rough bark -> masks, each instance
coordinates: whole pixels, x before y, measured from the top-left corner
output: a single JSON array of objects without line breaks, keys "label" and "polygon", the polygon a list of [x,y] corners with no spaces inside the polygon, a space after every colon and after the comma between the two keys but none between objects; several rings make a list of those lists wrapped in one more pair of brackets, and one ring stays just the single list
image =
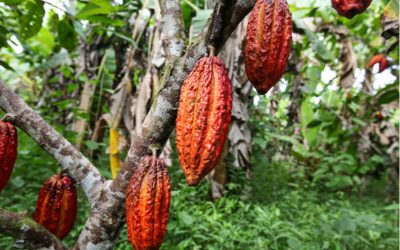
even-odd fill
[{"label": "rough bark", "polygon": [[[151,153],[148,146],[152,144],[164,145],[172,131],[174,127],[179,99],[180,90],[184,80],[193,67],[196,61],[207,54],[207,48],[210,44],[211,40],[211,35],[215,29],[214,22],[210,21],[207,28],[197,43],[189,47],[185,55],[174,60],[170,63],[166,63],[161,85],[162,87],[157,96],[144,122],[141,130],[138,134],[128,153],[125,166],[121,169],[119,174],[116,178],[105,190],[101,199],[92,210],[90,215],[74,249],[111,249],[124,221],[124,214],[120,211],[124,211],[125,191],[133,170],[137,165],[142,157]],[[221,47],[241,20],[246,16],[253,6],[255,1],[243,0],[241,1],[232,1],[231,5],[227,6],[223,5],[219,8],[217,8],[222,15],[222,27],[220,40],[214,42],[217,53]]]},{"label": "rough bark", "polygon": [[93,205],[100,195],[100,191],[104,184],[105,180],[93,164],[69,142],[45,121],[40,115],[35,112],[18,96],[13,92],[6,88],[2,81],[0,81],[0,106],[8,115],[12,117],[16,125],[29,135],[45,150],[60,163],[63,169],[68,171],[72,178],[78,182],[86,194],[91,204]]},{"label": "rough bark", "polygon": [[0,233],[11,236],[18,239],[14,244],[20,248],[27,249],[58,250],[62,250],[67,249],[60,241],[57,237],[52,234],[45,228],[23,213],[15,213],[0,209]]}]

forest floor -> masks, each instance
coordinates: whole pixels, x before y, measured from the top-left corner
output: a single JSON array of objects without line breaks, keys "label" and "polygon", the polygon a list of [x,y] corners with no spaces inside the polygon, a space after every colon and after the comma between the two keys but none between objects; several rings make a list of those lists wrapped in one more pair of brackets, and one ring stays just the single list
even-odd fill
[{"label": "forest floor", "polygon": [[[226,188],[225,197],[215,202],[211,202],[209,196],[209,186],[205,180],[196,188],[186,186],[183,174],[174,160],[174,166],[170,168],[172,195],[168,232],[162,249],[291,249],[295,250],[340,249],[359,250],[374,249],[392,250],[399,249],[398,234],[398,202],[385,196],[386,188],[384,181],[377,181],[372,188],[362,195],[356,194],[349,195],[341,192],[321,192],[305,185],[300,186],[290,181],[284,171],[266,171],[267,167],[256,166],[252,184],[248,184],[241,170],[230,170],[231,179]],[[10,181],[0,195],[0,207],[12,211],[26,211],[33,213],[39,189],[45,180],[58,171],[57,163],[53,160],[24,134],[20,133],[19,157]],[[66,244],[71,245],[78,236],[88,215],[88,204],[83,192],[79,192],[79,208],[78,217],[73,230],[65,240]],[[125,227],[115,249],[131,249],[126,233]],[[109,177],[107,156],[95,161],[103,173]],[[0,249],[12,249],[12,238],[0,235]]]}]

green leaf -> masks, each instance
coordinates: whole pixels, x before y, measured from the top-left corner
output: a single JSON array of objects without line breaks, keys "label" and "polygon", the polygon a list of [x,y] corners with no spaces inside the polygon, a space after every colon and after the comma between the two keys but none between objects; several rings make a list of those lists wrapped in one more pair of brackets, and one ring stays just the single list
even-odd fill
[{"label": "green leaf", "polygon": [[318,128],[316,127],[308,128],[308,124],[310,124],[314,119],[314,113],[310,98],[305,98],[302,103],[301,106],[301,128],[302,134],[309,144],[310,146],[314,146],[316,142],[318,132]]},{"label": "green leaf", "polygon": [[353,185],[353,181],[350,176],[335,176],[325,184],[328,188],[337,189],[341,189],[346,187],[351,186]]},{"label": "green leaf", "polygon": [[307,128],[313,128],[318,127],[321,123],[322,125],[322,121],[318,119],[314,120],[307,124]]},{"label": "green leaf", "polygon": [[292,137],[278,134],[270,133],[266,133],[266,135],[279,140],[282,141],[288,142],[292,144],[294,144],[298,142],[294,139]]},{"label": "green leaf", "polygon": [[109,2],[110,1],[100,0],[91,0],[90,2],[86,4],[84,8],[80,11],[79,10],[78,14],[75,16],[80,19],[84,19],[91,16],[98,15],[108,15],[114,12],[115,12],[116,8],[112,6]]},{"label": "green leaf", "polygon": [[25,1],[26,0],[0,0],[0,2],[2,2],[8,5],[16,5],[21,3]]},{"label": "green leaf", "polygon": [[192,225],[194,221],[193,217],[191,216],[186,212],[184,211],[182,211],[178,213],[179,218],[184,224],[188,225]]},{"label": "green leaf", "polygon": [[60,44],[60,45],[66,49],[71,52],[72,51],[77,47],[78,43],[78,37],[72,22],[66,17],[58,23],[58,36]]},{"label": "green leaf", "polygon": [[7,40],[6,34],[7,36],[8,30],[6,28],[0,25],[0,48],[5,47],[9,46],[8,45]]},{"label": "green leaf", "polygon": [[43,18],[45,14],[44,5],[43,7],[43,2],[39,1],[40,0],[37,0],[33,1],[27,1],[26,7],[27,11],[27,13],[23,14],[20,20],[20,22],[21,36],[25,39],[32,37],[38,33],[42,26]]},{"label": "green leaf", "polygon": [[40,30],[40,32],[34,37],[29,39],[28,42],[32,50],[32,51],[45,57],[49,56],[52,52],[55,45],[55,39],[51,32],[46,28],[45,27]]},{"label": "green leaf", "polygon": [[315,34],[315,33],[310,30],[304,22],[295,20],[294,22],[299,29],[303,29],[308,39],[312,45],[312,48],[318,58],[325,62],[330,62],[334,60],[335,58],[331,51],[329,51],[326,47],[318,38]]},{"label": "green leaf", "polygon": [[94,150],[98,149],[100,144],[94,141],[85,141],[85,145],[89,148],[87,149]]},{"label": "green leaf", "polygon": [[48,18],[47,25],[51,31],[56,33],[58,29],[59,19],[59,17],[57,13],[52,9],[51,9],[48,14]]},{"label": "green leaf", "polygon": [[399,99],[399,93],[397,89],[392,89],[390,90],[385,92],[378,97],[378,103],[381,105],[390,103]]},{"label": "green leaf", "polygon": [[8,63],[7,63],[1,60],[0,61],[0,66],[1,66],[8,70],[16,72],[15,71]]}]

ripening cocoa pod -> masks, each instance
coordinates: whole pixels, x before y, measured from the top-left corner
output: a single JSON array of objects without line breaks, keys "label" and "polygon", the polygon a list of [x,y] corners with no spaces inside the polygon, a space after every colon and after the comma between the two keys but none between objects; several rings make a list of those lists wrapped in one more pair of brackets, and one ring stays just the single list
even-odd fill
[{"label": "ripening cocoa pod", "polygon": [[377,54],[372,57],[367,66],[367,68],[372,68],[375,64],[379,63],[379,73],[383,72],[388,66],[387,60],[385,55],[379,54]]},{"label": "ripening cocoa pod", "polygon": [[343,16],[349,19],[353,18],[354,16],[363,12],[368,8],[372,0],[331,0],[332,7],[337,11],[339,15]]},{"label": "ripening cocoa pod", "polygon": [[170,185],[170,181],[164,160],[147,155],[139,164],[135,170],[129,182],[126,194],[126,220],[128,231],[128,237],[135,250],[148,250],[159,249],[162,244],[164,237],[166,233],[169,216],[170,196],[171,196]]},{"label": "ripening cocoa pod", "polygon": [[33,219],[38,223],[42,225],[59,238],[62,239],[71,231],[77,214],[77,191],[73,179],[66,174],[57,174],[48,179],[40,190]]},{"label": "ripening cocoa pod", "polygon": [[17,131],[14,125],[9,122],[0,121],[0,192],[5,187],[11,175],[17,156],[17,146],[18,142],[17,137]]},{"label": "ripening cocoa pod", "polygon": [[193,70],[185,81],[181,90],[179,108],[176,123],[176,141],[180,164],[186,176],[186,181],[189,186],[197,185],[216,165],[220,159],[227,136],[228,131],[231,118],[232,96],[231,82],[229,78],[228,73],[223,61],[216,57],[205,57],[197,62]]},{"label": "ripening cocoa pod", "polygon": [[248,78],[260,95],[266,94],[280,79],[284,73],[291,48],[292,32],[292,20],[290,11],[286,0],[258,0],[250,14],[246,35],[245,56],[245,67]]},{"label": "ripening cocoa pod", "polygon": [[384,117],[381,111],[379,111],[375,113],[375,118],[379,121],[383,121]]}]

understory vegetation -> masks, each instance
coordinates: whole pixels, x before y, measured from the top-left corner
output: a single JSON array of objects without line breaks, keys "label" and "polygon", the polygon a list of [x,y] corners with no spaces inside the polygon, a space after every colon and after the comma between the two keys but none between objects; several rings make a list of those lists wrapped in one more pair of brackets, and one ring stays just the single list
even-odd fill
[{"label": "understory vegetation", "polygon": [[[196,188],[187,186],[174,154],[174,162],[170,170],[172,193],[170,219],[167,236],[161,249],[280,249],[307,250],[328,249],[393,250],[398,249],[398,204],[392,200],[388,200],[386,178],[375,181],[362,196],[357,194],[348,195],[343,192],[323,192],[317,187],[312,187],[309,182],[301,184],[296,182],[290,172],[294,165],[286,161],[263,165],[255,163],[252,183],[247,182],[243,171],[230,168],[229,176],[233,178],[227,186],[225,196],[214,203],[210,199],[209,186],[205,180]],[[3,191],[0,206],[16,212],[33,213],[38,193],[42,183],[37,181],[38,177],[45,179],[49,172],[57,172],[57,163],[51,158],[25,134],[20,133],[19,158],[9,184]],[[73,230],[65,240],[67,244],[72,244],[79,235],[89,211],[86,197],[79,191],[79,208],[78,217]],[[122,235],[117,243],[116,249],[131,249],[124,226]],[[0,249],[13,249],[13,238],[0,235]],[[109,158],[100,158],[95,162],[105,175],[110,175],[107,162]]]}]

